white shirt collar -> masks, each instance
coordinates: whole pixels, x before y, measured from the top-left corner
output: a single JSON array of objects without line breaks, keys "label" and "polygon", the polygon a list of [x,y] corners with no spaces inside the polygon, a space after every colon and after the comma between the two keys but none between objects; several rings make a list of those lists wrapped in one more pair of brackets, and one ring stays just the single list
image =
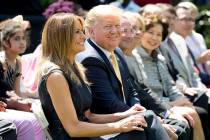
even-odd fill
[{"label": "white shirt collar", "polygon": [[108,59],[110,59],[111,52],[110,52],[107,50],[99,46],[96,42],[91,39],[92,42],[105,54]]}]

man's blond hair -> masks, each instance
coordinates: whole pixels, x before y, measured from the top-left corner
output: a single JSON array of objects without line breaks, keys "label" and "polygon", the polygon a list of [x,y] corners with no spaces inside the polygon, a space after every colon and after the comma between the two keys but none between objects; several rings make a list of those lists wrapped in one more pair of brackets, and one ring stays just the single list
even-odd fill
[{"label": "man's blond hair", "polygon": [[94,7],[87,13],[87,15],[85,21],[85,27],[90,28],[90,27],[94,27],[94,26],[99,18],[103,16],[110,15],[119,16],[120,19],[122,12],[122,10],[114,6],[110,5],[99,5]]},{"label": "man's blond hair", "polygon": [[180,2],[177,6],[179,7],[183,7],[189,9],[191,11],[191,15],[192,14],[196,17],[197,17],[199,13],[198,10],[197,6],[191,2]]}]

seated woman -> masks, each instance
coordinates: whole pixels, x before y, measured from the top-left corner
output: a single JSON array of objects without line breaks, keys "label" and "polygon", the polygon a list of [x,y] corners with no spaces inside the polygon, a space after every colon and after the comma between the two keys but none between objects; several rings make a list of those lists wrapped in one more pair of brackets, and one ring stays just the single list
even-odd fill
[{"label": "seated woman", "polygon": [[38,90],[42,106],[47,119],[49,123],[49,129],[53,139],[66,140],[77,138],[85,140],[102,139],[97,136],[100,136],[115,133],[121,133],[110,136],[110,139],[131,140],[138,140],[136,139],[146,140],[145,132],[143,134],[143,128],[148,126],[143,118],[136,114],[140,112],[132,108],[125,112],[106,115],[102,115],[92,114],[89,109],[92,101],[90,91],[85,81],[84,72],[82,66],[75,61],[75,54],[84,50],[84,46],[83,46],[85,38],[83,31],[83,20],[79,17],[72,14],[60,13],[61,14],[56,14],[49,18],[46,24],[45,24],[42,36],[42,55],[38,73],[40,82],[39,83]]},{"label": "seated woman", "polygon": [[[40,140],[45,139],[41,128],[33,113],[31,113],[31,103],[28,101],[18,96],[20,93],[20,82],[21,68],[21,64],[19,58],[19,54],[23,53],[26,48],[26,44],[25,31],[20,22],[10,19],[0,22],[1,38],[0,43],[2,50],[0,53],[0,100],[6,103],[8,109],[4,112],[0,112],[0,116],[11,121],[15,123],[17,127],[22,129],[17,129],[17,137],[21,139],[35,139]],[[23,134],[18,131],[20,130],[24,130]],[[16,110],[10,110],[14,108]]]}]

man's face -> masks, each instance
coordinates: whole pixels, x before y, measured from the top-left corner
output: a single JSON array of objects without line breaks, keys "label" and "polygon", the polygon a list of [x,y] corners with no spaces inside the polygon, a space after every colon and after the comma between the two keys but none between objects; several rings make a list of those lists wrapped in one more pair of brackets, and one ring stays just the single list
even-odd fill
[{"label": "man's face", "polygon": [[195,24],[195,20],[190,11],[190,10],[185,9],[181,8],[179,8],[178,10],[177,8],[176,14],[177,12],[177,17],[175,22],[174,27],[175,32],[179,34],[184,37],[185,37],[191,34],[191,33],[194,28]]},{"label": "man's face", "polygon": [[107,15],[99,17],[97,21],[96,20],[96,25],[92,27],[91,31],[90,32],[91,39],[95,42],[101,47],[111,52],[112,51],[117,47],[118,47],[121,39],[120,21],[120,18],[117,16],[110,15]]},{"label": "man's face", "polygon": [[174,26],[174,22],[175,22],[176,15],[175,15],[172,13],[168,12],[164,12],[162,15],[165,20],[169,23],[169,31],[173,30]]},{"label": "man's face", "polygon": [[132,47],[134,38],[133,28],[131,24],[128,20],[123,20],[121,23],[121,34],[122,32],[121,37],[120,48],[123,49],[129,49],[127,48]]}]

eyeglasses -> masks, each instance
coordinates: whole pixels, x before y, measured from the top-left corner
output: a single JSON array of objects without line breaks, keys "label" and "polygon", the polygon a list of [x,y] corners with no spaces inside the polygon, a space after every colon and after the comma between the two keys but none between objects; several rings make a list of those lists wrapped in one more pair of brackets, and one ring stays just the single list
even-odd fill
[{"label": "eyeglasses", "polygon": [[141,32],[142,31],[137,28],[121,28],[121,32],[124,33],[128,34],[126,33],[135,34],[140,34]]},{"label": "eyeglasses", "polygon": [[186,18],[178,18],[178,20],[188,22],[195,22],[195,19],[190,17],[189,18],[185,17]]},{"label": "eyeglasses", "polygon": [[138,26],[133,26],[133,33],[136,34],[140,34],[142,32],[141,29],[140,30]]},{"label": "eyeglasses", "polygon": [[121,28],[121,32],[124,33],[129,33],[133,34],[134,32],[135,31],[131,28]]}]

